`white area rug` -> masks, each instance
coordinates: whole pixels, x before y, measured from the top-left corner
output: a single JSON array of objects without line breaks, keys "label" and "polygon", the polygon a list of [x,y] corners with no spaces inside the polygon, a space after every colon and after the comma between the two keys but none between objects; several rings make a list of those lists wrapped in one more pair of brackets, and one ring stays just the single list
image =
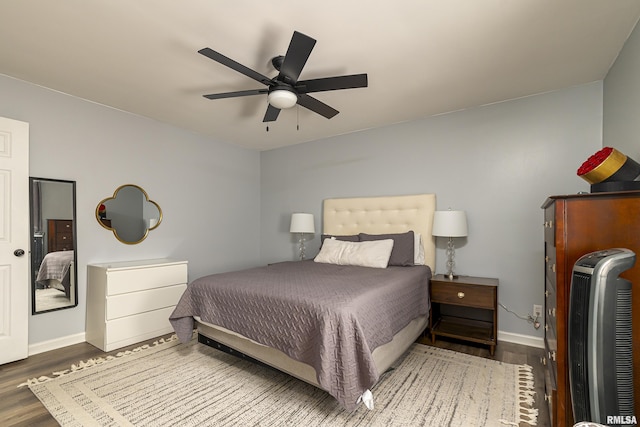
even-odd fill
[{"label": "white area rug", "polygon": [[533,401],[532,367],[503,363],[415,343],[397,368],[385,374],[374,389],[375,409],[370,411],[361,405],[352,413],[346,412],[327,393],[282,373],[244,361],[197,343],[195,339],[185,346],[172,337],[116,356],[92,360],[75,365],[71,369],[25,383],[62,426],[324,426],[502,426],[523,423],[536,425],[537,411],[529,409]]},{"label": "white area rug", "polygon": [[45,289],[36,289],[36,306],[39,311],[45,311],[63,307],[69,306],[71,303],[70,299],[66,297],[64,292],[53,288],[49,288]]}]

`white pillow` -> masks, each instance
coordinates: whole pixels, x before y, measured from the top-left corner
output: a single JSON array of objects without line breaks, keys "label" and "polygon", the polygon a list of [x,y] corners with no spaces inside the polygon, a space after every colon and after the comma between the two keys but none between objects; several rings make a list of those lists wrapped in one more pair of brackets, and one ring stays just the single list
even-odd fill
[{"label": "white pillow", "polygon": [[356,242],[342,241],[332,238],[324,241],[319,253],[314,260],[315,262],[342,265],[349,265],[379,268],[387,268],[393,246],[393,239],[388,239],[372,241]]},{"label": "white pillow", "polygon": [[414,233],[414,265],[425,265],[425,257],[424,248],[422,244],[421,233]]}]

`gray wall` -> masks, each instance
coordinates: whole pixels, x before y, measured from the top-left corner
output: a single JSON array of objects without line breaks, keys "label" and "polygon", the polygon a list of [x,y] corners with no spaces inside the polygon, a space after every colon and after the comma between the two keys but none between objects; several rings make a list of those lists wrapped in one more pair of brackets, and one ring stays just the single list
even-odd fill
[{"label": "gray wall", "polygon": [[614,64],[608,73],[604,81],[604,99],[603,142],[603,146],[610,146],[615,148],[640,163],[640,27],[636,27],[630,36]]},{"label": "gray wall", "polygon": [[[34,344],[85,333],[86,267],[88,263],[168,257],[189,260],[189,278],[213,272],[231,270],[259,264],[260,164],[259,153],[208,139],[168,125],[85,101],[0,75],[0,116],[30,122],[30,176],[77,181],[77,243],[79,290],[79,304],[77,308],[32,316],[29,321],[29,343]],[[145,189],[151,199],[159,204],[163,212],[163,222],[139,245],[126,245],[117,241],[111,232],[100,226],[95,219],[95,208],[99,201],[112,195],[115,189],[124,184],[136,184]]]},{"label": "gray wall", "polygon": [[[30,317],[30,343],[38,343],[84,332],[87,263],[160,257],[188,259],[190,279],[212,272],[225,271],[296,257],[295,238],[288,233],[290,214],[296,210],[315,213],[317,230],[321,231],[321,208],[323,198],[432,192],[438,195],[438,208],[466,209],[469,220],[469,238],[457,241],[457,271],[461,274],[491,276],[500,278],[500,301],[512,310],[524,315],[542,301],[542,213],[539,206],[548,195],[588,191],[588,185],[574,174],[579,165],[602,146],[603,82],[598,82],[568,89],[270,151],[259,153],[211,140],[177,128],[0,76],[0,115],[31,123],[30,176],[77,181],[79,284],[79,307]],[[640,148],[635,141],[640,125],[633,113],[640,112],[640,97],[634,80],[640,69],[640,36],[636,29],[604,83],[605,145],[613,145],[638,160]],[[119,186],[128,183],[140,185],[163,210],[163,223],[140,245],[122,245],[94,220],[95,205]],[[502,332],[542,337],[528,324],[501,309],[499,327]],[[444,245],[438,241],[437,272],[444,271]],[[309,244],[309,254],[315,254],[320,243],[317,235]]]},{"label": "gray wall", "polygon": [[[572,88],[366,131],[264,152],[261,156],[261,250],[263,263],[295,258],[295,238],[288,233],[290,214],[295,211],[315,214],[317,234],[308,246],[310,256],[318,252],[322,199],[336,197],[436,193],[438,209],[454,208],[466,210],[469,224],[469,237],[457,241],[456,262],[458,274],[500,278],[499,300],[511,310],[523,315],[531,312],[533,304],[543,304],[543,238],[541,205],[548,195],[573,193],[589,190],[588,184],[576,175],[576,170],[586,158],[601,148],[602,98],[602,81]],[[542,337],[542,330],[536,330],[528,323],[501,309],[499,315],[499,331],[505,333]],[[436,272],[445,271],[444,241],[438,241]]]}]

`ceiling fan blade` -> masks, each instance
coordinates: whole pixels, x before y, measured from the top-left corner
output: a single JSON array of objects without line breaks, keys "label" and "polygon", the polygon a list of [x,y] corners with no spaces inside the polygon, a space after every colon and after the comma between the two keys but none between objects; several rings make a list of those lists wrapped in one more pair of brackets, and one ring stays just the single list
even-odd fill
[{"label": "ceiling fan blade", "polygon": [[276,121],[277,118],[281,110],[269,104],[263,120],[263,122],[269,122]]},{"label": "ceiling fan blade", "polygon": [[295,86],[295,89],[300,93],[307,93],[345,89],[368,87],[368,81],[367,74],[356,74],[354,75],[348,75],[299,81]]},{"label": "ceiling fan blade", "polygon": [[219,53],[209,48],[203,48],[197,52],[215,61],[232,69],[245,75],[263,84],[268,85],[271,83],[271,79]]},{"label": "ceiling fan blade", "polygon": [[220,99],[238,97],[256,95],[268,93],[268,88],[258,89],[238,91],[232,92],[213,94],[203,95],[206,99]]},{"label": "ceiling fan blade", "polygon": [[294,31],[291,41],[281,67],[279,76],[282,81],[291,84],[295,84],[314,47],[316,40],[299,32]]},{"label": "ceiling fan blade", "polygon": [[300,105],[329,119],[333,117],[340,112],[326,104],[308,95],[304,94],[299,94],[297,103]]}]

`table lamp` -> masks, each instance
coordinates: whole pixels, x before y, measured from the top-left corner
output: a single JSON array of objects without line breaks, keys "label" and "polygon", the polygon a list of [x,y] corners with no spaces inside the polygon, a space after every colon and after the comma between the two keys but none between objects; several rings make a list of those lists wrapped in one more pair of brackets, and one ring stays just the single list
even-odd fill
[{"label": "table lamp", "polygon": [[314,223],[314,219],[313,214],[307,213],[293,213],[291,218],[290,231],[292,233],[298,233],[299,249],[299,254],[300,260],[305,260],[305,234],[311,234],[315,233]]},{"label": "table lamp", "polygon": [[447,271],[446,275],[451,281],[458,276],[454,276],[455,254],[454,237],[466,237],[468,232],[466,215],[465,211],[455,211],[450,209],[446,211],[438,211],[434,212],[432,235],[438,237],[447,237],[448,240],[446,252],[447,256]]}]

